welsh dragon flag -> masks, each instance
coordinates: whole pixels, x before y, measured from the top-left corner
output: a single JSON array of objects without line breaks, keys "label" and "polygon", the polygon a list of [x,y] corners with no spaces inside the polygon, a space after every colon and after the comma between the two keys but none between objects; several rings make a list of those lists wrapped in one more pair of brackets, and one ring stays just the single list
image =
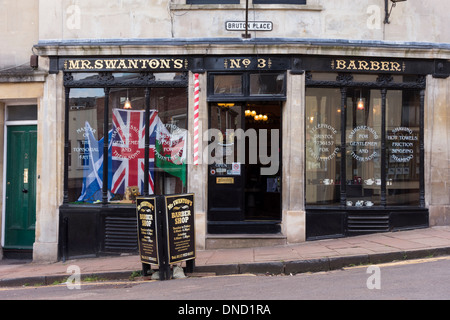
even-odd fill
[{"label": "welsh dragon flag", "polygon": [[161,168],[166,172],[181,179],[184,187],[186,184],[186,152],[187,130],[179,128],[175,126],[169,126],[171,133],[158,117],[158,123],[157,127],[155,151],[155,163],[157,167]]}]

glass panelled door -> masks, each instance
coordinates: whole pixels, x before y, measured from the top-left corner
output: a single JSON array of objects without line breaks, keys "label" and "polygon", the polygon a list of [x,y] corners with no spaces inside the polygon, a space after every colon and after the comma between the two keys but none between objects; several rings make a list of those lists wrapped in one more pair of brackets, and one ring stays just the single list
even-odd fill
[{"label": "glass panelled door", "polygon": [[235,134],[237,129],[243,129],[243,108],[242,104],[226,103],[212,105],[210,109],[210,145],[209,158],[208,188],[209,192],[208,199],[209,213],[208,217],[209,221],[242,221],[244,218],[244,174],[245,167],[239,162],[235,161],[238,151],[238,146],[235,142]]},{"label": "glass panelled door", "polygon": [[208,218],[210,225],[219,222],[226,226],[222,231],[233,233],[239,230],[245,233],[256,232],[269,233],[278,232],[278,227],[273,228],[281,218],[281,138],[280,134],[281,118],[281,105],[277,102],[257,102],[253,103],[218,103],[210,105],[210,129],[208,187]]}]

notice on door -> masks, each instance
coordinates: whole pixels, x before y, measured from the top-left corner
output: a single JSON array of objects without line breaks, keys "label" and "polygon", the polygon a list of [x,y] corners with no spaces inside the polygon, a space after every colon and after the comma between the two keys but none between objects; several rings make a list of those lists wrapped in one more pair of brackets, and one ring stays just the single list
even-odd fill
[{"label": "notice on door", "polygon": [[157,233],[156,223],[157,218],[155,212],[156,202],[156,198],[136,198],[137,211],[138,231],[138,236],[139,250],[140,258],[142,263],[153,264],[158,264],[158,256]]},{"label": "notice on door", "polygon": [[180,194],[182,195],[167,196],[166,199],[168,250],[168,254],[169,264],[177,263],[183,261],[195,259],[195,239],[194,216],[194,194]]}]

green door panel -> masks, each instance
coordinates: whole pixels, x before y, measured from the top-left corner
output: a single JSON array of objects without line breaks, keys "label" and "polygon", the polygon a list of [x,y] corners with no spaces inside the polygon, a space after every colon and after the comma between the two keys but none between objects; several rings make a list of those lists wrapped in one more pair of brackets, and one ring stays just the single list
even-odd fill
[{"label": "green door panel", "polygon": [[5,248],[24,249],[31,249],[35,240],[36,206],[36,166],[37,144],[37,128],[34,124],[24,126],[8,126],[7,131],[7,161],[5,211]]}]

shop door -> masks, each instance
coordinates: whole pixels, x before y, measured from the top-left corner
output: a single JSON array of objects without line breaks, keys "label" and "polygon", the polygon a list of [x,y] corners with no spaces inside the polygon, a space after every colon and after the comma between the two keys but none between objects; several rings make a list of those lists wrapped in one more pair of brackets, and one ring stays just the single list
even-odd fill
[{"label": "shop door", "polygon": [[36,204],[36,179],[37,127],[34,125],[26,125],[22,126],[7,126],[7,149],[5,215],[5,243],[4,247],[7,249],[31,249],[35,240]]},{"label": "shop door", "polygon": [[[267,104],[261,103],[241,104],[212,104],[210,110],[210,128],[215,131],[217,141],[210,140],[210,146],[213,146],[211,156],[218,161],[210,162],[208,178],[208,233],[279,233],[279,223],[281,219],[281,151],[281,103]],[[267,151],[263,153],[271,156],[271,163],[267,163],[267,159],[261,158],[261,143],[266,143],[265,147]],[[255,115],[262,115],[261,119],[255,120]],[[262,171],[273,165],[275,169]]]},{"label": "shop door", "polygon": [[[234,140],[234,135],[236,130],[243,129],[243,109],[242,105],[228,104],[213,104],[210,109],[210,132],[214,136],[211,140],[210,146],[212,146],[209,163],[208,196],[208,221],[242,221],[244,218],[244,176],[245,167],[240,163],[235,161],[237,153],[237,145]],[[226,157],[235,159],[230,162]]]}]

